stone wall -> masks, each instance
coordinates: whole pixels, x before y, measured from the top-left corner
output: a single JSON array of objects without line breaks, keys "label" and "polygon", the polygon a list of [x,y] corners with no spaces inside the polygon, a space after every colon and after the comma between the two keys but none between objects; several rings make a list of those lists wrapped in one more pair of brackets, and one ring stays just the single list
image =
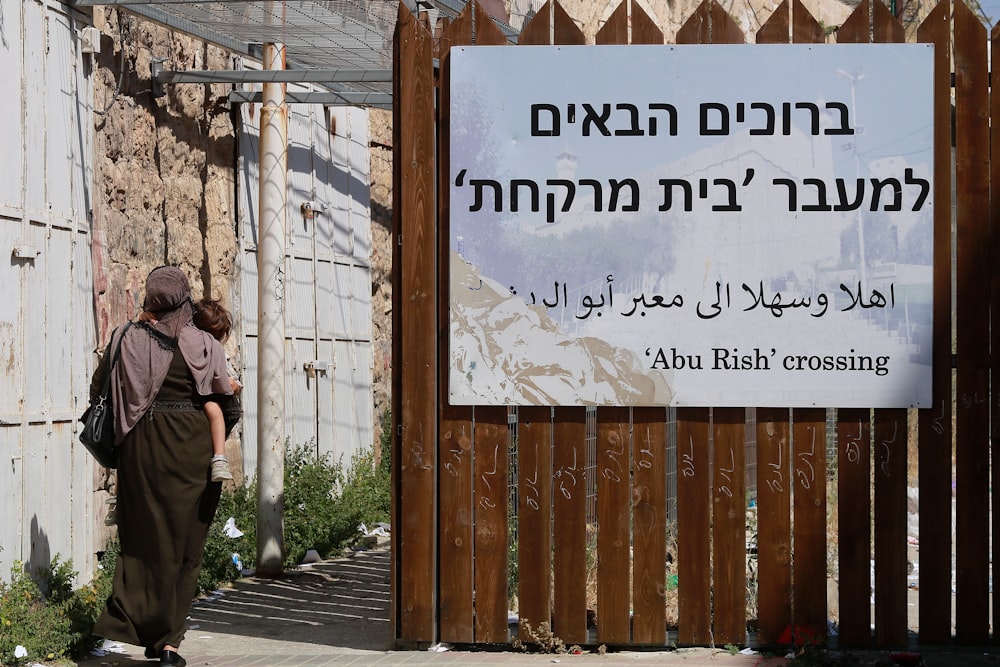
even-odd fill
[{"label": "stone wall", "polygon": [[152,59],[165,57],[164,69],[231,69],[231,58],[226,52],[111,8],[97,7],[94,11],[95,24],[102,32],[101,51],[93,77],[95,118],[94,267],[99,340],[106,340],[112,327],[140,312],[145,275],[157,265],[172,264],[182,267],[190,277],[195,298],[208,295],[233,305],[237,249],[235,233],[234,131],[225,85],[186,84],[167,87],[163,96],[154,98],[151,79]]},{"label": "stone wall", "polygon": [[381,431],[380,420],[384,412],[390,408],[391,394],[392,277],[392,189],[393,177],[392,154],[392,111],[373,109],[369,113],[370,155],[370,184],[372,231],[371,268],[372,276],[372,309],[374,412],[376,421],[375,428],[375,442],[379,441]]}]

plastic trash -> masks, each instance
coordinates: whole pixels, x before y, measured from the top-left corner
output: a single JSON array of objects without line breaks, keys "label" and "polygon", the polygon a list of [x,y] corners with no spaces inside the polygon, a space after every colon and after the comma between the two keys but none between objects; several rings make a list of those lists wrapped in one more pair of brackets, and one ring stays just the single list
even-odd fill
[{"label": "plastic trash", "polygon": [[106,639],[101,644],[101,645],[91,650],[90,654],[99,657],[106,656],[109,652],[124,653],[124,647],[122,643]]},{"label": "plastic trash", "polygon": [[367,526],[363,522],[358,525],[358,531],[365,537],[390,537],[389,529],[389,525],[382,522],[378,522],[373,529],[369,530]]},{"label": "plastic trash", "polygon": [[234,539],[242,536],[245,534],[236,527],[234,517],[230,517],[226,522],[223,528],[223,531],[226,536]]},{"label": "plastic trash", "polygon": [[445,652],[451,650],[453,648],[450,644],[442,643],[438,643],[429,647],[428,650],[430,652]]}]

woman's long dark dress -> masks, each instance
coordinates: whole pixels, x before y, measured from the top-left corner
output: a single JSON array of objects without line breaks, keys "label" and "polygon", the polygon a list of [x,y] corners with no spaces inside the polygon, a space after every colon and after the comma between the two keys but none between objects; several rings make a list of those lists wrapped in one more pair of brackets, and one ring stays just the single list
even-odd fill
[{"label": "woman's long dark dress", "polygon": [[[117,560],[112,594],[93,631],[99,636],[160,650],[166,645],[179,646],[185,632],[187,615],[196,590],[208,529],[218,506],[221,484],[210,482],[211,438],[207,418],[195,393],[193,381],[180,351],[175,351],[172,363],[151,410],[141,418],[122,443],[118,471],[117,513],[121,553]],[[225,405],[225,397],[212,396]]]}]

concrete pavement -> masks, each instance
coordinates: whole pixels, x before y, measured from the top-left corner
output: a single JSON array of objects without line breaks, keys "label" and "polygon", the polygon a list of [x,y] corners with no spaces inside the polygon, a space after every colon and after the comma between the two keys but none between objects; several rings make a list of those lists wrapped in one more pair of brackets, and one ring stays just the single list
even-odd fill
[{"label": "concrete pavement", "polygon": [[[371,666],[471,665],[516,667],[533,665],[628,666],[665,665],[669,667],[750,667],[788,664],[786,658],[758,653],[734,654],[725,649],[683,648],[670,650],[589,652],[578,654],[528,654],[512,650],[472,650],[468,647],[436,646],[419,650],[400,650],[395,647],[389,618],[390,600],[390,559],[385,545],[344,558],[317,563],[277,579],[248,578],[195,604],[189,619],[189,630],[180,650],[190,667],[325,667],[334,665]],[[934,667],[998,667],[998,653],[988,650],[954,652],[937,650],[920,652],[918,663]],[[154,664],[144,659],[142,647],[112,644],[104,655],[92,656],[77,663],[82,667],[147,667]],[[888,651],[844,652],[830,651],[827,664],[884,666],[899,664]]]}]

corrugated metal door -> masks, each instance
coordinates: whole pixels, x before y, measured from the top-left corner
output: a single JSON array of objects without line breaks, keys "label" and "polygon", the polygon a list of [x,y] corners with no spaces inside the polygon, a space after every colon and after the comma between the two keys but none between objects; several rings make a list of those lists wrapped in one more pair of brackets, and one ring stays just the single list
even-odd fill
[{"label": "corrugated metal door", "polygon": [[[288,193],[285,280],[286,430],[290,445],[307,445],[348,465],[355,451],[372,446],[373,415],[371,323],[370,216],[368,134],[367,112],[359,109],[313,105],[289,105]],[[257,219],[258,213],[259,105],[245,104],[242,110],[239,180],[240,212],[242,335],[244,361],[244,471],[251,476],[255,474],[257,457],[256,411],[257,337]]]},{"label": "corrugated metal door", "polygon": [[83,581],[89,580],[94,568],[95,512],[93,506],[96,466],[76,440],[76,419],[87,396],[94,336],[89,239],[90,185],[92,181],[91,87],[78,37],[85,18],[59,2],[30,0],[18,3],[3,0],[0,48],[0,95],[10,106],[0,129],[0,171],[0,252],[7,258],[0,263],[0,363],[5,379],[0,385],[0,517],[0,578],[7,579],[14,561],[21,561],[32,571],[58,553],[64,561],[71,558]]}]

